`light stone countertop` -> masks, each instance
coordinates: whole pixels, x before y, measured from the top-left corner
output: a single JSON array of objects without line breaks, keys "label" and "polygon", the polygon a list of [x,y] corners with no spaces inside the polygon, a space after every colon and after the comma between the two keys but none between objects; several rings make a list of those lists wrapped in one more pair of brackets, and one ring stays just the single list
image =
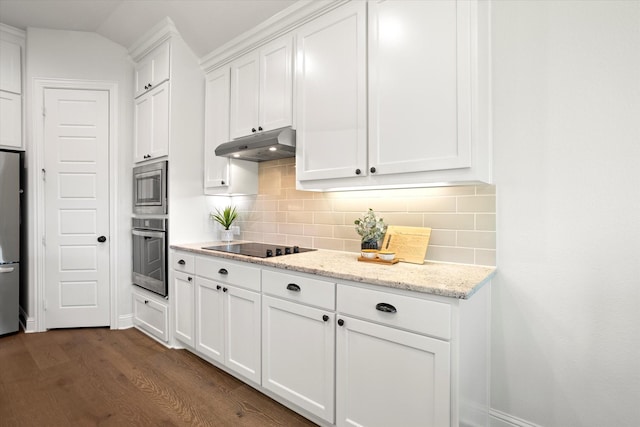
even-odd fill
[{"label": "light stone countertop", "polygon": [[[357,261],[360,254],[356,253],[325,250],[320,250],[283,256],[266,258],[251,257],[242,255],[202,249],[201,247],[224,244],[221,242],[196,243],[171,245],[170,248],[189,252],[261,265],[333,278],[449,297],[461,299],[468,299],[482,286],[492,278],[496,271],[495,267],[432,262],[426,262],[422,265],[401,262],[391,265]],[[233,243],[242,243],[235,240]]]}]

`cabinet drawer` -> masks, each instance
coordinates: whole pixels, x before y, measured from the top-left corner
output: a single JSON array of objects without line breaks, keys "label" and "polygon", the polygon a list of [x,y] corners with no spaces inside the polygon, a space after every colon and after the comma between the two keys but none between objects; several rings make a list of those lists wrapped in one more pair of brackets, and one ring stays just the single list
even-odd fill
[{"label": "cabinet drawer", "polygon": [[297,275],[285,273],[281,273],[267,270],[262,271],[263,292],[269,294],[301,303],[319,307],[333,311],[335,308],[335,284],[327,281],[313,279]]},{"label": "cabinet drawer", "polygon": [[184,252],[172,252],[170,269],[171,267],[173,270],[193,274],[195,274],[195,256]]},{"label": "cabinet drawer", "polygon": [[158,302],[141,294],[134,293],[134,325],[165,342],[168,342],[168,309],[167,305]]},{"label": "cabinet drawer", "polygon": [[210,257],[196,257],[196,275],[213,280],[234,285],[255,291],[260,292],[260,269],[255,267],[251,267],[240,263],[223,259]]},{"label": "cabinet drawer", "polygon": [[342,313],[403,329],[448,340],[451,336],[451,308],[448,304],[373,290],[343,285],[338,284],[337,293],[337,311]]}]

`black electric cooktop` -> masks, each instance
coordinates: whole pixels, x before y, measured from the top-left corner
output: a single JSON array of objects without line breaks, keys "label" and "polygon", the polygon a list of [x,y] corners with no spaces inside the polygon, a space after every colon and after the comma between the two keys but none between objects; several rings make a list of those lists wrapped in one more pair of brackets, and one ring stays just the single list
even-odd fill
[{"label": "black electric cooktop", "polygon": [[203,247],[201,248],[207,250],[212,250],[249,256],[263,258],[286,255],[305,252],[313,251],[316,249],[304,248],[297,246],[287,246],[259,243],[232,243]]}]

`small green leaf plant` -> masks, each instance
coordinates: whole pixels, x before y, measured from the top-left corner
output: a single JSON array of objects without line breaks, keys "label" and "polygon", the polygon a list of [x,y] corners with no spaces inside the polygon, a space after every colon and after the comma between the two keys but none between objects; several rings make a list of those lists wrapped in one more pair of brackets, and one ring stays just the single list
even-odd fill
[{"label": "small green leaf plant", "polygon": [[225,230],[229,230],[233,223],[236,219],[238,215],[236,208],[231,206],[226,206],[221,212],[217,207],[215,213],[211,212],[210,215],[211,218],[223,226]]}]

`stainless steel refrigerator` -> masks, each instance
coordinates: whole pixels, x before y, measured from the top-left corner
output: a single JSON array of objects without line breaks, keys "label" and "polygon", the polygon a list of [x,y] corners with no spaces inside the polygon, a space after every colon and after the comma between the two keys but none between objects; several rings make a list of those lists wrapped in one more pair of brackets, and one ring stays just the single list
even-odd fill
[{"label": "stainless steel refrigerator", "polygon": [[19,331],[19,300],[20,270],[19,266],[20,258],[20,198],[21,154],[16,152],[0,151],[0,335]]}]

